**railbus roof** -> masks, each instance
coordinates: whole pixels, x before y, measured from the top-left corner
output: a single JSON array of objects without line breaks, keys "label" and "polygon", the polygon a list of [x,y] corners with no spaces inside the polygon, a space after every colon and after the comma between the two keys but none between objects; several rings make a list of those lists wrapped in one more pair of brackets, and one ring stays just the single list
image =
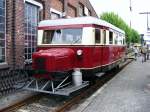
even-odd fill
[{"label": "railbus roof", "polygon": [[119,32],[125,34],[125,33],[124,31],[109,23],[105,21],[95,17],[87,16],[85,17],[81,17],[71,18],[63,19],[65,18],[61,19],[49,20],[44,20],[39,23],[39,27],[45,27],[58,26],[69,25],[73,25],[88,24],[92,24],[104,26]]}]

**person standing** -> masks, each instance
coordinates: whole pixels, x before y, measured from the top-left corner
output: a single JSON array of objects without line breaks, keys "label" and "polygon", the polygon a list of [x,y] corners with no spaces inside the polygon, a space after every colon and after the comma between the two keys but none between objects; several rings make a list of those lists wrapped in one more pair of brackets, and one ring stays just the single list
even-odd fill
[{"label": "person standing", "polygon": [[143,45],[141,49],[142,58],[142,62],[146,62],[147,49],[144,43],[144,47]]},{"label": "person standing", "polygon": [[134,52],[135,60],[137,60],[137,57],[139,52],[136,46],[134,47],[133,48]]},{"label": "person standing", "polygon": [[149,46],[147,44],[147,60],[149,60]]}]

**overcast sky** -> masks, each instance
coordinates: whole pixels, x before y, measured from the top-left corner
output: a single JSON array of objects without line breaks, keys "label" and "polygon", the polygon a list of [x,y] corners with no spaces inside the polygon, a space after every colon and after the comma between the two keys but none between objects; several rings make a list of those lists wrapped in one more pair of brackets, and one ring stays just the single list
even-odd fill
[{"label": "overcast sky", "polygon": [[[147,31],[147,27],[146,20],[147,22],[146,15],[142,15],[138,13],[143,12],[150,12],[150,1],[148,0],[131,0],[132,9],[132,13],[131,13],[129,8],[130,4],[130,0],[90,0],[91,3],[99,16],[101,14],[104,12],[114,12],[120,16],[129,26],[130,24],[130,19],[131,21],[131,26],[135,29],[140,33],[144,33]],[[150,16],[149,17],[150,19]],[[150,23],[150,20],[149,21]]]}]

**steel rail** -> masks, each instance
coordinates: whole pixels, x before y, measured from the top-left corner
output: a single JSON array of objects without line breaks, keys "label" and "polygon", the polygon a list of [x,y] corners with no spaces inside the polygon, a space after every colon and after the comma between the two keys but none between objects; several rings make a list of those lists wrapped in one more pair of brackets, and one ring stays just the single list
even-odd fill
[{"label": "steel rail", "polygon": [[37,100],[40,99],[40,95],[42,94],[35,94],[33,95],[28,97],[20,101],[16,102],[13,104],[12,104],[9,106],[0,110],[0,112],[16,112],[16,110],[23,106],[25,106],[25,105]]}]

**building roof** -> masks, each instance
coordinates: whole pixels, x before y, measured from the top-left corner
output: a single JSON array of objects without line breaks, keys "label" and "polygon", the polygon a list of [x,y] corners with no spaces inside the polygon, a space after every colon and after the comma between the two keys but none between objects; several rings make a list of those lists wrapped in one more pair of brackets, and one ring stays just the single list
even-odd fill
[{"label": "building roof", "polygon": [[58,26],[69,25],[73,25],[88,24],[92,24],[104,26],[117,31],[124,34],[126,33],[124,31],[109,23],[105,21],[98,18],[93,17],[89,16],[84,17],[86,16],[82,17],[78,17],[74,18],[62,19],[50,20],[46,20],[42,21],[39,23],[39,27],[43,27]]}]

